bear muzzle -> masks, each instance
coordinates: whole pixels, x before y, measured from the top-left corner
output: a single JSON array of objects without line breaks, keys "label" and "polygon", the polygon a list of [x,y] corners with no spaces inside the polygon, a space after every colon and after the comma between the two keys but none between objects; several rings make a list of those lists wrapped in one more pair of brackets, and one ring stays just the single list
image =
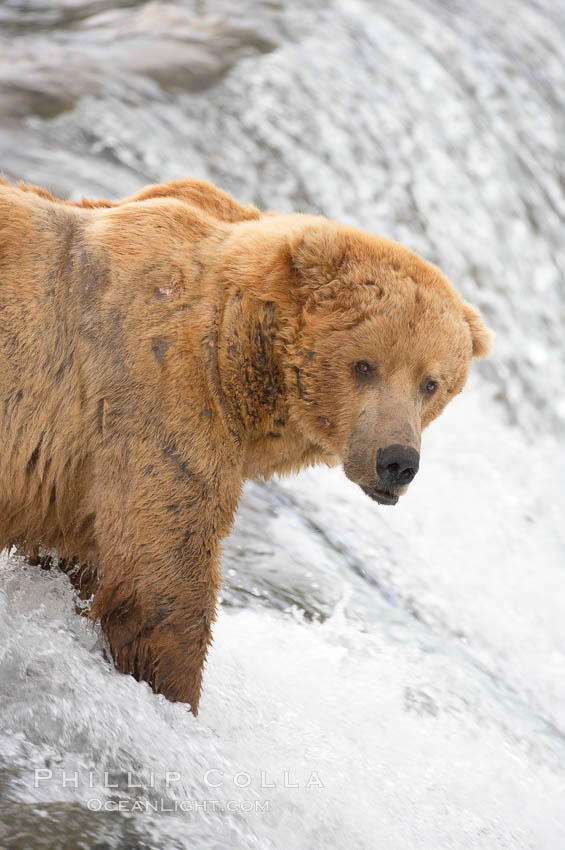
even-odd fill
[{"label": "bear muzzle", "polygon": [[387,505],[395,505],[401,492],[414,478],[418,471],[420,457],[418,451],[412,447],[398,444],[392,444],[385,448],[378,449],[377,454],[376,470],[378,478],[376,484],[361,486],[365,493],[380,504]]}]

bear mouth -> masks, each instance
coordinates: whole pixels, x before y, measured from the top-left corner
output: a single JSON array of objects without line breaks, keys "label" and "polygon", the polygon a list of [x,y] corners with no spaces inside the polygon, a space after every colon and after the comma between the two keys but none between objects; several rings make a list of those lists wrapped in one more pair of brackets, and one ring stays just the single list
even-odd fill
[{"label": "bear mouth", "polygon": [[386,490],[373,487],[361,487],[368,496],[379,504],[384,505],[396,505],[400,495]]}]

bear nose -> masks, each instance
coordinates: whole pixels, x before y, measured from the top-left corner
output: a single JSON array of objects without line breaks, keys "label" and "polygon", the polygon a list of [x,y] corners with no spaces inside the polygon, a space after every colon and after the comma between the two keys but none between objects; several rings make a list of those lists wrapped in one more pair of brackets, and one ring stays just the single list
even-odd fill
[{"label": "bear nose", "polygon": [[419,467],[419,454],[414,448],[397,444],[393,444],[383,449],[379,449],[377,453],[377,472],[382,482],[392,488],[398,488],[409,484],[415,476]]}]

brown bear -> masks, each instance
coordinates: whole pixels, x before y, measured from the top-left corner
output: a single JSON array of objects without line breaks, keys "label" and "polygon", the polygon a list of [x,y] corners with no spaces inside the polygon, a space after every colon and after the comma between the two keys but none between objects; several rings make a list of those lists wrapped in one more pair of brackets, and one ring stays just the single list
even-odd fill
[{"label": "brown bear", "polygon": [[463,388],[472,357],[487,354],[490,336],[478,313],[462,299],[438,269],[399,244],[317,216],[268,214],[241,204],[205,181],[183,180],[150,187],[121,203],[60,201],[38,187],[0,183],[0,545],[31,553],[40,545],[83,565],[80,580],[83,592],[92,595],[91,617],[101,620],[117,668],[147,682],[170,699],[187,701],[196,714],[220,581],[220,543],[230,531],[244,480],[288,473],[316,463],[343,463],[345,474],[378,503],[394,504],[418,470],[421,432]]}]

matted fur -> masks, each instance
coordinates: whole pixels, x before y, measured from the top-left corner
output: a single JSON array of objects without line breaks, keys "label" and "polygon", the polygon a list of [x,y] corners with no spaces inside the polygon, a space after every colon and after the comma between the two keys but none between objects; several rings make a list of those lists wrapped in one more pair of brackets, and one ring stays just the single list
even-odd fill
[{"label": "matted fur", "polygon": [[[144,679],[170,699],[188,701],[196,714],[220,580],[220,543],[230,530],[244,479],[291,472],[316,462],[342,462],[347,475],[365,488],[373,485],[376,451],[392,441],[419,447],[420,432],[464,385],[471,357],[488,353],[488,333],[477,312],[463,301],[437,269],[398,244],[315,216],[266,214],[239,203],[205,181],[183,180],[149,187],[125,201],[60,201],[43,189],[0,181],[0,545],[33,554],[39,545],[56,550],[62,560],[82,563],[82,591],[94,595],[91,615],[101,621],[118,669]],[[420,388],[430,374],[440,386],[433,398],[425,397]],[[369,377],[354,371],[358,360],[372,364]]]}]

